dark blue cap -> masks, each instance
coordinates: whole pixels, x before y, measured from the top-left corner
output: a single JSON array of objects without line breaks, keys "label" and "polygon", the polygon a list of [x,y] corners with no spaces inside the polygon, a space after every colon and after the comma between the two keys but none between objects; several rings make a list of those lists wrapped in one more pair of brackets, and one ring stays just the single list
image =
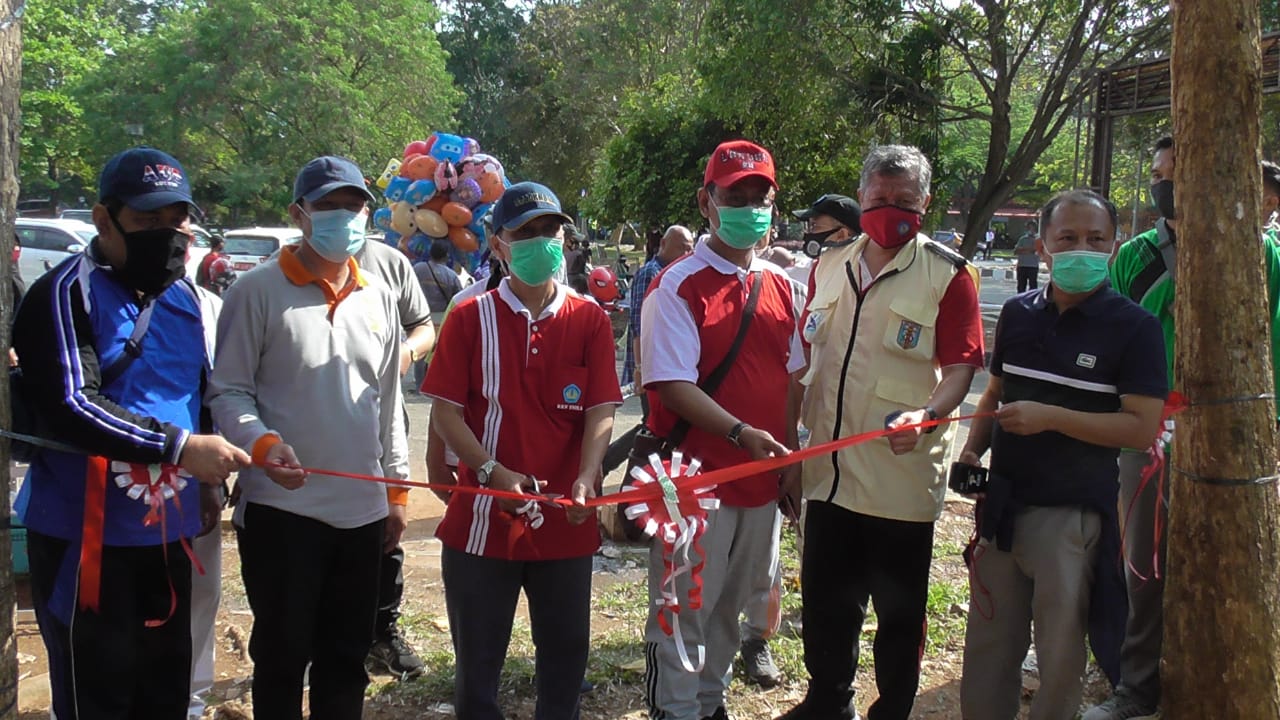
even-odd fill
[{"label": "dark blue cap", "polygon": [[509,186],[493,206],[492,221],[494,227],[513,231],[536,217],[547,215],[556,215],[564,222],[572,222],[572,218],[564,214],[557,196],[546,186],[532,182],[523,182]]},{"label": "dark blue cap", "polygon": [[151,211],[174,203],[183,202],[198,210],[192,198],[190,186],[185,171],[177,160],[168,154],[154,148],[143,146],[123,151],[109,160],[103,168],[99,180],[98,190],[100,199],[115,198],[134,210]]},{"label": "dark blue cap", "polygon": [[362,192],[371,203],[376,200],[368,189],[359,167],[352,161],[346,158],[335,156],[322,156],[309,161],[299,172],[295,180],[293,196],[295,203],[303,200],[313,202],[333,191],[341,188],[352,187]]}]

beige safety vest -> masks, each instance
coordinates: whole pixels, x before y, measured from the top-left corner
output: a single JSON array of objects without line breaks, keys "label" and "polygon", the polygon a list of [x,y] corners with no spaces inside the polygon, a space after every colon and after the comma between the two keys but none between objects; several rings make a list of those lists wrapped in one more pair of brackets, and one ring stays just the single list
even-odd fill
[{"label": "beige safety vest", "polygon": [[[882,428],[889,413],[924,408],[941,378],[935,351],[935,323],[940,302],[957,269],[954,263],[926,249],[927,237],[920,235],[900,251],[860,299],[856,287],[860,283],[859,260],[868,241],[866,234],[850,245],[825,252],[815,271],[815,286],[803,332],[811,347],[802,417],[814,444]],[[932,522],[940,515],[945,489],[945,468],[956,429],[948,423],[933,434],[924,434],[913,452],[894,456],[886,439],[879,439],[803,462],[804,491],[806,499],[831,502],[856,512],[895,520]]]}]

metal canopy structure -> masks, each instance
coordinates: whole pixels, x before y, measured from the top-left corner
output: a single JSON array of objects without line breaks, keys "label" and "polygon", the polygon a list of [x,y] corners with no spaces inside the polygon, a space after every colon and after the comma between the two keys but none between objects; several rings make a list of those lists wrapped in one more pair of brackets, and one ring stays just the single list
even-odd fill
[{"label": "metal canopy structure", "polygon": [[[1156,60],[1101,71],[1098,75],[1094,92],[1093,130],[1093,151],[1090,169],[1090,186],[1109,197],[1112,171],[1113,133],[1116,119],[1129,115],[1170,110],[1171,106],[1171,80],[1168,57]],[[1280,93],[1280,31],[1264,34],[1261,41],[1262,61],[1262,93]]]}]

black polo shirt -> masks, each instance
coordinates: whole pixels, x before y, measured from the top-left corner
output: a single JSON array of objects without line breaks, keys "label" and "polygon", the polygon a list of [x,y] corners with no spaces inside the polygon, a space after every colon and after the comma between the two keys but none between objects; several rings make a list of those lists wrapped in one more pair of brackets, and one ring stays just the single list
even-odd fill
[{"label": "black polo shirt", "polygon": [[[1001,402],[1034,401],[1085,412],[1102,413],[1119,411],[1121,395],[1133,394],[1164,399],[1168,392],[1163,334],[1158,320],[1142,307],[1105,286],[1061,315],[1051,300],[1052,285],[1010,298],[1003,307],[996,330],[990,373],[1003,382]],[[1043,506],[1085,504],[1100,492],[1115,491],[1118,449],[1086,443],[1052,431],[1025,436],[1004,432],[996,422],[993,429],[991,472],[1010,484],[1011,498],[1022,504]]]}]

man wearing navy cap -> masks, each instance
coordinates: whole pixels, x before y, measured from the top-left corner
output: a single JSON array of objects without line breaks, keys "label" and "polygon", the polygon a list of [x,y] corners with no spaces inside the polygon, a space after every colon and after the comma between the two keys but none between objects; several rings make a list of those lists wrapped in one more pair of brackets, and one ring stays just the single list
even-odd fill
[{"label": "man wearing navy cap", "polygon": [[141,717],[179,720],[186,717],[192,652],[190,626],[192,570],[188,541],[201,531],[201,499],[217,510],[217,490],[232,472],[249,463],[249,456],[217,435],[200,433],[201,389],[207,374],[214,302],[182,277],[190,236],[189,213],[194,204],[185,171],[176,159],[158,150],[140,146],[113,157],[102,170],[93,220],[99,234],[84,253],[70,257],[33,283],[15,319],[13,345],[22,361],[21,387],[43,437],[84,449],[80,453],[42,448],[32,462],[22,491],[36,614],[49,659],[53,712],[60,718]]},{"label": "man wearing navy cap", "polygon": [[[523,502],[453,492],[437,534],[442,543],[442,573],[456,659],[455,712],[459,720],[489,720],[503,717],[498,701],[498,685],[520,592],[526,592],[536,653],[537,718],[578,718],[580,692],[588,658],[592,556],[600,543],[594,510],[581,505],[599,491],[601,465],[621,396],[617,380],[611,324],[599,306],[553,279],[562,265],[565,215],[555,194],[542,185],[526,182],[510,186],[494,206],[490,248],[511,270],[496,289],[458,304],[450,313],[421,390],[433,398],[432,425],[459,459],[457,484],[543,497]],[[551,497],[572,499],[572,508],[545,501]]]},{"label": "man wearing navy cap", "polygon": [[363,664],[372,643],[382,551],[398,544],[405,506],[388,504],[388,489],[382,484],[304,472],[305,467],[404,480],[409,476],[400,384],[401,331],[395,293],[380,278],[362,271],[354,257],[364,245],[370,196],[359,169],[349,159],[326,156],[311,161],[298,173],[289,214],[303,232],[303,241],[240,277],[228,291],[218,329],[217,359],[208,394],[214,420],[234,443],[251,452],[257,466],[239,474],[241,493],[234,515],[245,588],[255,619],[249,650],[254,662],[253,697],[255,717],[301,720],[304,671],[310,662],[310,704],[314,718],[360,718],[368,677]]}]

